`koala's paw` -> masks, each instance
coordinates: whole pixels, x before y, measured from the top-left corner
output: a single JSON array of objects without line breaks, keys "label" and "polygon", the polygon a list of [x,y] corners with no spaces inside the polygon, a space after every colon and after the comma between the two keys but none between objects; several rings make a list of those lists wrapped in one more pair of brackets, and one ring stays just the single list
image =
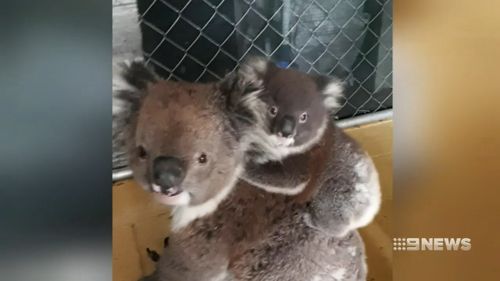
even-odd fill
[{"label": "koala's paw", "polygon": [[332,236],[337,238],[341,238],[346,236],[351,230],[353,230],[349,223],[343,222],[339,220],[333,218],[325,222],[316,220],[311,214],[307,213],[303,215],[304,221],[307,226],[316,230],[328,236]]},{"label": "koala's paw", "polygon": [[146,251],[149,258],[154,262],[158,262],[160,258],[160,255],[155,251],[148,248],[146,248]]}]

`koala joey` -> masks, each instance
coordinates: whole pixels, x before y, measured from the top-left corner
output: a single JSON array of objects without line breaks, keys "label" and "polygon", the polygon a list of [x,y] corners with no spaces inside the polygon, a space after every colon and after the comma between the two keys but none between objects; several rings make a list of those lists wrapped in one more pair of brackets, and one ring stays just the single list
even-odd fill
[{"label": "koala joey", "polygon": [[144,280],[167,281],[211,281],[344,280],[366,280],[366,272],[363,242],[355,230],[340,238],[330,236],[312,229],[303,220],[308,207],[306,202],[292,196],[268,192],[238,179],[243,169],[247,149],[246,134],[254,131],[261,117],[252,110],[262,111],[253,99],[259,90],[232,74],[219,83],[200,84],[165,81],[158,78],[140,62],[134,61],[124,67],[122,76],[129,88],[117,91],[117,97],[129,105],[126,111],[130,165],[137,181],[146,191],[152,192],[159,201],[173,207],[172,230],[169,236],[169,243],[158,261],[156,273]]},{"label": "koala joey", "polygon": [[239,70],[239,78],[261,89],[257,99],[252,99],[254,109],[266,107],[267,111],[255,113],[261,115],[261,122],[248,138],[249,147],[247,164],[241,177],[248,182],[271,192],[287,194],[297,194],[307,188],[310,196],[309,210],[305,215],[305,219],[311,227],[335,236],[344,236],[351,230],[364,226],[372,221],[380,206],[380,190],[377,172],[370,158],[353,139],[349,137],[329,119],[329,113],[338,106],[337,99],[341,94],[342,86],[339,81],[324,76],[310,75],[291,69],[281,69],[263,58],[251,58]]}]

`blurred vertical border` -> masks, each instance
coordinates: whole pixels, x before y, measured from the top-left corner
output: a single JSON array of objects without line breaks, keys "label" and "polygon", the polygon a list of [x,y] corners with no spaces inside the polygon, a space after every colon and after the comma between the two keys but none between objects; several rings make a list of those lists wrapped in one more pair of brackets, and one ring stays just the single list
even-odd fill
[{"label": "blurred vertical border", "polygon": [[492,0],[467,1],[405,0],[394,0],[394,9],[394,185],[394,237],[429,237],[471,238],[471,251],[394,251],[394,280],[500,280],[500,273],[498,266],[500,247],[498,240],[500,229],[499,179],[500,169],[500,2]]},{"label": "blurred vertical border", "polygon": [[111,274],[111,37],[111,1],[88,0],[84,1],[3,1],[0,10],[1,31],[0,42],[0,270],[3,280],[111,280]]}]

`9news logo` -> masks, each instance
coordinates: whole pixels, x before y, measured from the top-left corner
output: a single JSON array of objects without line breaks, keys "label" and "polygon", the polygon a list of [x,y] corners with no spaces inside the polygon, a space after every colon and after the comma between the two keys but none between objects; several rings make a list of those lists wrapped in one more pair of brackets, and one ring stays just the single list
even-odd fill
[{"label": "9news logo", "polygon": [[393,250],[396,251],[467,251],[471,250],[471,238],[393,238]]}]

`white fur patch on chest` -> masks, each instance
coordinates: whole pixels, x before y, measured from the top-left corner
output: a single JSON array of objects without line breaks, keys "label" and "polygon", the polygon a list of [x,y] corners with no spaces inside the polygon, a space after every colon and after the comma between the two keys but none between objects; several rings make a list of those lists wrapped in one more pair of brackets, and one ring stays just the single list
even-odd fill
[{"label": "white fur patch on chest", "polygon": [[271,161],[279,161],[291,155],[303,153],[310,149],[319,142],[322,138],[325,132],[329,122],[327,118],[325,118],[322,123],[319,129],[315,133],[308,141],[301,145],[294,146],[292,145],[288,146],[282,144],[278,137],[271,135],[263,130],[257,130],[249,136],[249,140],[246,140],[250,143],[255,143],[260,150],[263,154],[259,156],[252,160],[258,163],[265,163]]},{"label": "white fur patch on chest", "polygon": [[215,197],[202,204],[194,206],[183,206],[175,207],[172,212],[173,212],[172,223],[171,227],[172,231],[177,231],[188,225],[190,223],[195,219],[203,217],[212,213],[216,210],[218,206],[229,194],[232,190],[236,183],[242,171],[243,171],[242,166],[238,166],[235,171],[228,183]]}]

